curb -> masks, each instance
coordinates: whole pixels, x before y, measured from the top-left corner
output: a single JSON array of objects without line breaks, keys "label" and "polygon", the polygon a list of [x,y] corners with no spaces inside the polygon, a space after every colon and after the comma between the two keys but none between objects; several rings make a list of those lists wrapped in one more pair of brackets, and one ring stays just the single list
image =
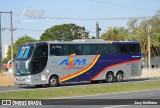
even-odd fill
[{"label": "curb", "polygon": [[15,84],[11,84],[7,85],[8,84],[4,85],[0,85],[0,88],[5,87],[10,87],[17,86]]}]

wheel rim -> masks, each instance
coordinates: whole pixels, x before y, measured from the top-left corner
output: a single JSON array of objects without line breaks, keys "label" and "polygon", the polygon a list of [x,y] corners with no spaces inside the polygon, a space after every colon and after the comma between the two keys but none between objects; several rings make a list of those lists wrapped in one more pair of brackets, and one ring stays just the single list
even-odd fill
[{"label": "wheel rim", "polygon": [[123,76],[120,74],[118,74],[117,77],[118,80],[122,80]]},{"label": "wheel rim", "polygon": [[108,80],[110,83],[113,79],[113,75],[108,75]]},{"label": "wheel rim", "polygon": [[53,86],[54,85],[56,84],[56,79],[51,79],[50,82]]}]

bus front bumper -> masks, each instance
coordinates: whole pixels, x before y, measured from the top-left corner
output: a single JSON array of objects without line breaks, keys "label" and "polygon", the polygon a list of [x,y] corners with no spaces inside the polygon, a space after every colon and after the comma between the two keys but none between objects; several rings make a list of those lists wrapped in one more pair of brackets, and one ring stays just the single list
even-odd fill
[{"label": "bus front bumper", "polygon": [[15,76],[14,81],[15,84],[20,85],[31,85],[31,76],[30,75],[28,76]]}]

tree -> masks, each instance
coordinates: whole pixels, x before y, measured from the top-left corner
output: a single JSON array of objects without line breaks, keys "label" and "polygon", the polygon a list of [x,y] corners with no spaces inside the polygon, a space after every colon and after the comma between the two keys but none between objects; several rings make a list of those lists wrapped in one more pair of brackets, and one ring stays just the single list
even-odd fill
[{"label": "tree", "polygon": [[[142,53],[144,57],[147,57],[148,51],[148,42],[147,38],[148,34],[150,35],[151,47],[151,55],[152,57],[160,55],[160,42],[159,44],[160,38],[160,21],[159,16],[155,15],[157,16],[152,17],[151,19],[147,19],[146,21],[146,19],[140,20],[134,19],[130,20],[129,24],[128,22],[129,35],[131,38],[131,40],[135,40],[140,42],[141,44]],[[148,27],[150,26],[151,28]],[[149,34],[148,32],[149,29]]]},{"label": "tree", "polygon": [[122,27],[118,27],[120,28],[116,27],[111,28],[113,27],[109,27],[107,31],[106,30],[106,34],[105,32],[101,37],[101,39],[115,41],[123,40],[127,40],[129,39],[125,38],[127,36],[124,36],[128,34],[128,31]]},{"label": "tree", "polygon": [[54,40],[65,41],[70,41],[74,39],[79,39],[83,38],[84,35],[87,39],[88,37],[88,32],[85,31],[85,27],[81,27],[75,24],[63,24],[61,25],[57,25],[50,28],[46,30],[45,31],[40,38],[41,41],[50,41]]},{"label": "tree", "polygon": [[160,10],[158,11],[157,11],[156,15],[149,19],[130,19],[127,25],[128,25],[128,28],[126,29],[123,27],[109,27],[107,31],[101,37],[102,39],[115,41],[124,40],[138,41],[140,42],[143,56],[148,58],[148,35],[150,36],[151,50],[151,56],[153,57],[160,56]]},{"label": "tree", "polygon": [[[18,50],[19,46],[26,43],[33,42],[37,41],[37,40],[26,35],[24,36],[23,36],[16,41],[13,46],[14,48],[14,57],[15,57]],[[7,57],[3,60],[3,64],[4,63],[10,60],[11,58],[11,48],[10,45],[7,52]]]}]

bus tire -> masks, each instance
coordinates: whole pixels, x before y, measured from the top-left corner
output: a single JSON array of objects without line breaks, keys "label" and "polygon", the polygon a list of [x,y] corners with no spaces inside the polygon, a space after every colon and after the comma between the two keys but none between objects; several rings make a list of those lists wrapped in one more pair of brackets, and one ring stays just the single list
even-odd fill
[{"label": "bus tire", "polygon": [[118,72],[116,75],[116,79],[115,77],[116,82],[122,82],[123,80],[123,73],[122,72]]},{"label": "bus tire", "polygon": [[113,73],[110,72],[106,74],[105,82],[106,81],[108,83],[112,83],[114,79],[114,77]]},{"label": "bus tire", "polygon": [[51,76],[49,80],[49,86],[51,87],[55,87],[59,85],[59,82],[58,77],[54,76]]}]

